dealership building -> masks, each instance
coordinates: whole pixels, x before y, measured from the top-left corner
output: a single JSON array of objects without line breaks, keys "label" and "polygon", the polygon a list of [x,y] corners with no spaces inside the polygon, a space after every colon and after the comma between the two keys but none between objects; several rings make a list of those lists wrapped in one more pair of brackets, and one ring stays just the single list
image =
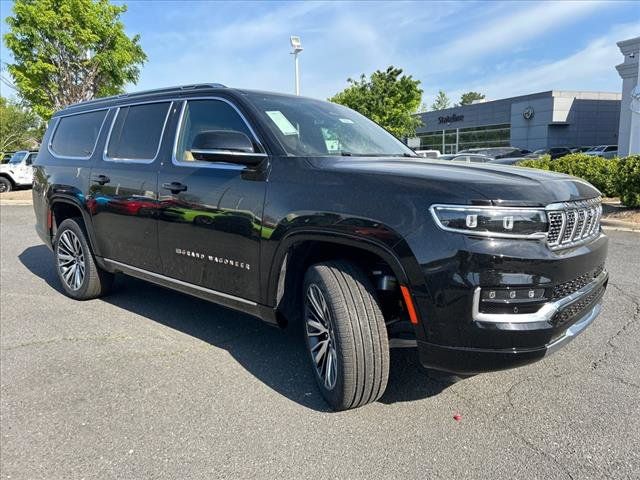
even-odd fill
[{"label": "dealership building", "polygon": [[480,101],[472,104],[418,114],[422,120],[422,126],[417,129],[417,138],[411,138],[408,142],[413,148],[438,150],[442,153],[455,153],[466,148],[510,146],[531,150],[554,147],[575,147],[607,144],[616,145],[618,140],[621,100],[621,93],[565,91],[554,90],[492,101]]}]

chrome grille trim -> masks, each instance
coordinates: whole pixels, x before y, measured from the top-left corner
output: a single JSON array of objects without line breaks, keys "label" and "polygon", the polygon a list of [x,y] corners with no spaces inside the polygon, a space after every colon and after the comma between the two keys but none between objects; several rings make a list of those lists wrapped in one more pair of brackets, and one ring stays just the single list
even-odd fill
[{"label": "chrome grille trim", "polygon": [[598,235],[600,231],[600,221],[602,213],[601,197],[579,201],[552,204],[546,207],[549,224],[549,229],[547,233],[547,243],[552,250],[555,250],[575,246],[584,243]]}]

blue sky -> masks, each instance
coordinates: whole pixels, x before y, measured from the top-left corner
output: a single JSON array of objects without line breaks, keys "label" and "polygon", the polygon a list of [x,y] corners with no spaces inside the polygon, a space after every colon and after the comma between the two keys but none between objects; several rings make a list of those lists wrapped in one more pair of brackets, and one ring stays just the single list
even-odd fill
[{"label": "blue sky", "polygon": [[[130,1],[123,19],[129,34],[139,33],[148,58],[137,86],[129,86],[129,90],[202,82],[220,82],[231,86],[289,92],[293,90],[293,61],[289,53],[289,34],[301,35],[305,51],[300,55],[302,95],[326,98],[345,87],[347,78],[395,65],[422,81],[425,102],[430,104],[438,89],[444,89],[454,101],[463,91],[474,90],[483,92],[491,99],[552,89],[620,91],[621,83],[614,66],[623,62],[615,41],[640,35],[640,3],[607,1],[519,2],[274,2]],[[3,18],[10,14],[11,2],[0,2]],[[9,57],[3,44],[1,53],[3,64]]]}]

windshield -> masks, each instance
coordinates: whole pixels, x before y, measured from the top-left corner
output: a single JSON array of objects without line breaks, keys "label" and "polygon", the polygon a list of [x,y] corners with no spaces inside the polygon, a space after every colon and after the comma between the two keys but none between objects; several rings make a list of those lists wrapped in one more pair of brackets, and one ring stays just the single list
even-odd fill
[{"label": "windshield", "polygon": [[288,154],[294,156],[417,156],[414,152],[382,128],[362,115],[348,108],[328,102],[310,99],[252,92],[247,95],[258,111],[263,120],[281,143]]},{"label": "windshield", "polygon": [[8,163],[13,164],[17,164],[21,162],[28,154],[28,152],[26,151],[21,151],[13,154]]}]

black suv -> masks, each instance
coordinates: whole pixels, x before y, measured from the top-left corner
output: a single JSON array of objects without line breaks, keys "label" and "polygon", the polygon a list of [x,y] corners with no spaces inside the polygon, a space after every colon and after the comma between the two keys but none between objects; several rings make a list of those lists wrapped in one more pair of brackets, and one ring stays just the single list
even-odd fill
[{"label": "black suv", "polygon": [[53,115],[36,163],[33,196],[39,236],[53,249],[59,279],[67,295],[81,301],[106,294],[117,271],[252,314],[275,326],[301,325],[319,388],[333,409],[348,409],[376,401],[387,385],[390,347],[418,347],[422,365],[463,375],[527,365],[561,347],[585,329],[599,313],[608,278],[604,265],[608,243],[600,228],[600,193],[588,183],[568,176],[517,167],[426,161],[376,124],[348,108],[318,100],[207,84],[122,95],[73,105]]}]

